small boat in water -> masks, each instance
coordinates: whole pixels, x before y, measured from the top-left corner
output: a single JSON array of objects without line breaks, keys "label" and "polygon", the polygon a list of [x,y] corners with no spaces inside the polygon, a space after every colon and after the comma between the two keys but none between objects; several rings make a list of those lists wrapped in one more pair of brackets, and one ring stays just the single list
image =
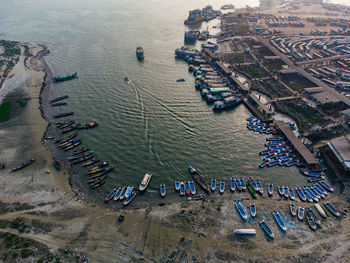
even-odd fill
[{"label": "small boat in water", "polygon": [[324,205],[334,216],[339,217],[340,215],[340,213],[338,211],[331,203],[327,202],[328,203],[324,203]]},{"label": "small boat in water", "polygon": [[65,96],[58,97],[50,101],[50,103],[54,103],[65,99],[68,98],[68,95],[63,95]]},{"label": "small boat in water", "polygon": [[136,49],[136,53],[137,59],[141,60],[144,59],[144,51],[142,47],[137,47]]},{"label": "small boat in water", "polygon": [[317,228],[316,223],[315,225],[315,221],[311,216],[307,216],[307,221],[309,226],[312,230],[316,230]]},{"label": "small boat in water", "polygon": [[180,181],[175,181],[175,190],[178,191],[180,190]]},{"label": "small boat in water", "polygon": [[212,179],[211,182],[211,191],[215,191],[216,187],[216,179]]},{"label": "small boat in water", "polygon": [[250,203],[250,213],[252,217],[255,217],[256,215],[256,205],[254,203]]},{"label": "small boat in water", "polygon": [[125,200],[123,204],[125,206],[129,204],[135,197],[136,196],[136,192],[131,192],[130,194]]},{"label": "small boat in water", "polygon": [[221,181],[219,186],[219,190],[220,194],[223,194],[225,189],[225,182],[223,181]]},{"label": "small boat in water", "polygon": [[292,215],[292,216],[296,216],[297,214],[297,209],[294,203],[290,203],[290,211]]},{"label": "small boat in water", "polygon": [[124,196],[126,199],[130,196],[133,191],[134,187],[132,186],[128,186],[125,193],[125,196]]},{"label": "small boat in water", "polygon": [[83,164],[84,167],[86,167],[96,163],[100,161],[98,158],[94,158],[89,161]]},{"label": "small boat in water", "polygon": [[309,216],[311,216],[314,220],[317,225],[320,225],[321,223],[319,219],[312,209],[308,207],[307,206],[306,210]]},{"label": "small boat in water", "polygon": [[67,113],[62,113],[55,115],[54,114],[54,118],[59,118],[73,115],[75,113],[73,112],[65,112]]},{"label": "small boat in water", "polygon": [[115,200],[113,201],[117,201],[120,197],[123,190],[123,188],[121,187],[119,187],[116,192],[116,194],[115,194],[113,199]]},{"label": "small boat in water", "polygon": [[127,187],[123,187],[122,191],[120,195],[119,200],[123,200],[125,198],[125,194],[127,190]]},{"label": "small boat in water", "polygon": [[287,229],[282,219],[282,218],[281,214],[275,211],[273,211],[273,215],[280,228],[284,231],[287,231]]},{"label": "small boat in water", "polygon": [[242,235],[255,236],[256,234],[256,230],[254,229],[237,229],[233,231],[235,232],[234,233],[238,235]]},{"label": "small boat in water", "polygon": [[200,200],[204,199],[204,195],[200,194],[200,195],[191,196],[187,198],[187,200],[192,201]]},{"label": "small boat in water", "polygon": [[208,193],[209,193],[209,187],[205,180],[204,181],[204,177],[198,173],[199,172],[190,165],[189,166],[189,170],[191,174],[194,179],[202,188],[204,190]]},{"label": "small boat in water", "polygon": [[241,202],[241,201],[236,200],[235,203],[236,208],[243,219],[246,220],[248,219],[248,217],[245,211]]},{"label": "small boat in water", "polygon": [[113,192],[111,192],[105,197],[104,201],[107,202],[114,198],[115,194],[116,194],[117,190],[115,187],[112,191]]},{"label": "small boat in water", "polygon": [[185,183],[185,194],[188,195],[189,195],[191,191],[190,190],[190,184],[188,180],[186,180]]},{"label": "small boat in water", "polygon": [[87,129],[95,127],[99,126],[98,125],[96,121],[94,122],[87,123],[83,125],[79,125],[78,128],[79,129]]},{"label": "small boat in water", "polygon": [[322,207],[318,204],[314,204],[315,207],[319,214],[324,218],[328,217],[327,216],[325,212]]},{"label": "small boat in water", "polygon": [[304,216],[305,210],[304,208],[299,206],[298,209],[298,218],[299,220],[303,220]]},{"label": "small boat in water", "polygon": [[182,78],[179,79],[177,79],[177,82],[184,82],[186,80]]},{"label": "small boat in water", "polygon": [[61,76],[56,76],[52,78],[53,82],[60,82],[73,79],[77,77],[77,72],[74,73],[69,75]]},{"label": "small boat in water", "polygon": [[268,186],[268,192],[269,196],[272,196],[273,194],[273,184],[270,183]]},{"label": "small boat in water", "polygon": [[195,196],[196,192],[195,186],[193,181],[191,181],[189,182],[190,186],[190,191],[193,196],[194,194]]},{"label": "small boat in water", "polygon": [[31,159],[23,163],[17,167],[13,168],[12,171],[13,172],[17,171],[26,167],[33,163],[35,160],[36,159]]},{"label": "small boat in water", "polygon": [[234,179],[233,176],[230,180],[230,189],[233,193],[235,191],[236,183],[235,177]]},{"label": "small boat in water", "polygon": [[185,186],[184,182],[180,182],[180,196],[184,196],[185,194]]},{"label": "small boat in water", "polygon": [[145,190],[146,190],[147,187],[152,177],[152,174],[148,172],[146,172],[140,184],[139,189],[141,192]]},{"label": "small boat in water", "polygon": [[160,187],[160,193],[161,197],[165,197],[166,193],[166,188],[165,184],[161,184]]},{"label": "small boat in water", "polygon": [[274,238],[274,234],[273,232],[266,222],[263,220],[264,221],[260,221],[259,223],[261,227],[269,237],[273,239]]}]

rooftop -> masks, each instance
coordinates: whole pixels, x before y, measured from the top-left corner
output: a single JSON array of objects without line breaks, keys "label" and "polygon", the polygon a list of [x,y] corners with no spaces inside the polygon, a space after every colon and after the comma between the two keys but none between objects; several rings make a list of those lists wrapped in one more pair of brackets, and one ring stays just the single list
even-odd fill
[{"label": "rooftop", "polygon": [[346,170],[349,170],[350,168],[350,135],[346,135],[346,136],[339,137],[332,140],[328,143],[328,144],[330,148],[338,159],[343,165]]}]

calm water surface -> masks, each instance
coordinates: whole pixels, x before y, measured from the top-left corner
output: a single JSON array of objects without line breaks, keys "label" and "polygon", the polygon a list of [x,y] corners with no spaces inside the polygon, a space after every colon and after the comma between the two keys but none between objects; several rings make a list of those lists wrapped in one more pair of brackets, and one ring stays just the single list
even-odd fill
[{"label": "calm water surface", "polygon": [[[213,113],[212,107],[202,100],[200,94],[194,87],[194,80],[183,61],[174,59],[174,49],[183,46],[183,34],[186,29],[183,22],[191,9],[204,7],[209,2],[200,0],[190,1],[180,0],[170,1],[108,0],[88,1],[17,0],[2,3],[2,14],[0,18],[0,31],[7,39],[44,43],[50,46],[51,54],[48,59],[54,73],[60,74],[78,71],[79,79],[54,85],[50,95],[52,98],[66,94],[70,96],[67,107],[56,109],[51,114],[63,111],[74,111],[76,119],[82,122],[97,120],[100,124],[98,128],[79,132],[85,146],[94,150],[99,157],[112,163],[117,168],[110,175],[102,190],[107,191],[114,185],[139,184],[146,170],[154,174],[150,187],[157,190],[162,182],[172,186],[175,179],[184,180],[190,178],[187,168],[190,163],[211,178],[228,179],[232,174],[240,177],[255,176],[263,180],[294,185],[306,181],[295,168],[283,168],[277,167],[259,170],[258,165],[261,161],[258,152],[264,149],[265,136],[246,130],[246,118],[250,114],[243,104],[232,110],[218,114]],[[145,62],[137,62],[134,49],[140,45],[145,49]],[[232,1],[236,7],[259,5],[257,0]],[[219,24],[219,19],[202,24],[203,29],[208,27],[211,33],[218,32],[211,27]],[[228,1],[209,1],[217,9]],[[123,80],[125,76],[134,81],[135,87],[129,85]],[[185,78],[187,82],[177,83],[177,78]]]}]

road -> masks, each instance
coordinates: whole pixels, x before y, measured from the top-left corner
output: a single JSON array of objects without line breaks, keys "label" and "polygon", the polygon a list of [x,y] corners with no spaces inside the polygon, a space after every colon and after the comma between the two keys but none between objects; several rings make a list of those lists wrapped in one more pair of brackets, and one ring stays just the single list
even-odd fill
[{"label": "road", "polygon": [[317,63],[321,63],[330,61],[334,61],[345,58],[349,58],[350,56],[350,54],[345,54],[347,55],[338,55],[325,58],[320,59],[308,60],[303,61],[299,62],[296,62],[296,65],[299,66]]}]

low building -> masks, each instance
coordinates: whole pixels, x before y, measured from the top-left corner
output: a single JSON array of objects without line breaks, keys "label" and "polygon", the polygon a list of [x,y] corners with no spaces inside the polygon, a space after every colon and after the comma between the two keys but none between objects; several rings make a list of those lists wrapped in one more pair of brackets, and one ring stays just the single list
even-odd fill
[{"label": "low building", "polygon": [[306,88],[303,90],[303,94],[305,94],[308,98],[312,100],[318,105],[322,105],[328,103],[340,103],[342,102],[338,97],[333,95],[332,93],[328,92],[325,88],[321,87],[314,87],[310,88]]},{"label": "low building", "polygon": [[331,140],[328,144],[329,148],[327,152],[329,159],[336,168],[338,168],[343,174],[350,175],[350,135],[346,135],[346,136],[339,137]]}]

